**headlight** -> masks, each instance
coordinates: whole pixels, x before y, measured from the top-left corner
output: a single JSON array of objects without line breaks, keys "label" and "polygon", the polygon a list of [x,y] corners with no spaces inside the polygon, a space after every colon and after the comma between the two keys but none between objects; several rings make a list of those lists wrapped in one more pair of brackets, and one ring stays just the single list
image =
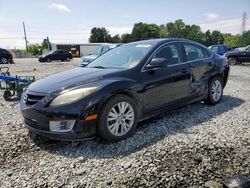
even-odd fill
[{"label": "headlight", "polygon": [[93,92],[98,88],[96,87],[88,87],[90,88],[85,88],[77,89],[64,93],[55,98],[50,104],[50,106],[55,106],[59,105],[72,103],[78,100],[83,97],[88,95]]}]

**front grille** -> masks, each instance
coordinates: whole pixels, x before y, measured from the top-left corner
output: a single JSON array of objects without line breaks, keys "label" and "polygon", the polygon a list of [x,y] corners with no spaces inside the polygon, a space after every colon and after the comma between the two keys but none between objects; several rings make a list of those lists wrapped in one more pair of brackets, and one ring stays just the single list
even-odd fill
[{"label": "front grille", "polygon": [[36,104],[36,103],[44,98],[44,96],[40,96],[34,95],[26,94],[26,96],[24,96],[24,100],[27,105],[32,105]]}]

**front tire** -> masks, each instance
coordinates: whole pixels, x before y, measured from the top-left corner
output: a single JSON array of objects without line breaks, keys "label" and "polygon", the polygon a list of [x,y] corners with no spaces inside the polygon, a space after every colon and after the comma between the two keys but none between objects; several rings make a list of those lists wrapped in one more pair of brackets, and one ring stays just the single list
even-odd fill
[{"label": "front tire", "polygon": [[238,59],[234,57],[232,57],[228,59],[228,62],[230,66],[231,66],[235,65],[239,63]]},{"label": "front tire", "polygon": [[68,62],[72,59],[69,57],[67,57],[66,60]]},{"label": "front tire", "polygon": [[138,120],[138,109],[137,105],[135,101],[129,97],[125,95],[116,95],[116,96],[107,101],[103,109],[100,114],[99,121],[97,128],[97,135],[108,141],[119,141],[124,139],[130,136],[135,130]]},{"label": "front tire", "polygon": [[210,105],[213,106],[219,103],[220,103],[221,100],[223,95],[223,83],[224,83],[222,78],[217,76],[213,78],[209,81],[208,95],[206,101],[205,99],[205,103]]}]

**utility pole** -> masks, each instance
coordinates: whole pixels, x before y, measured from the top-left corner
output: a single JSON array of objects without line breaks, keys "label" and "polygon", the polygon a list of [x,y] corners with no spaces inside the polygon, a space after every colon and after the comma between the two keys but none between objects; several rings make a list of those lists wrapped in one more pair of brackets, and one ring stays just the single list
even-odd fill
[{"label": "utility pole", "polygon": [[24,36],[26,47],[26,52],[28,52],[28,42],[26,32],[25,23],[23,21],[23,24]]},{"label": "utility pole", "polygon": [[247,12],[244,12],[242,18],[241,32],[242,35],[245,31],[246,32],[247,18]]}]

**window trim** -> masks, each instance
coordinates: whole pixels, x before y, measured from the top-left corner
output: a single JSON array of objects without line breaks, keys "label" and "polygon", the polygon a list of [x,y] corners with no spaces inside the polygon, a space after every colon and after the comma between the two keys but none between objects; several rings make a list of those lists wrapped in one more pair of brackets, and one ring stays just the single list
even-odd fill
[{"label": "window trim", "polygon": [[[159,46],[150,56],[144,64],[141,69],[141,72],[147,72],[148,70],[146,69],[146,65],[151,62],[149,61],[152,60],[153,57],[158,50],[162,47],[169,44],[176,43],[180,43],[180,46],[181,44],[183,48],[184,48],[183,44],[186,43],[199,46],[200,47],[204,49],[207,49],[205,48],[201,45],[191,41],[170,41],[172,42],[167,42]],[[211,53],[211,56],[206,58],[197,60],[187,61],[181,63],[170,65],[168,66],[171,67],[181,65],[189,63],[198,61],[211,59],[214,55],[214,53]]]},{"label": "window trim", "polygon": [[[181,44],[176,44],[176,46],[173,42],[173,45],[175,45],[178,52],[178,54],[180,57],[179,56],[180,62],[178,63],[171,64],[173,65],[177,64],[182,63],[184,62],[183,53],[182,55],[183,51],[182,53],[182,48]],[[169,45],[170,45],[172,44],[167,44],[163,46],[157,50],[152,58],[153,59],[156,54],[162,49]]]}]

